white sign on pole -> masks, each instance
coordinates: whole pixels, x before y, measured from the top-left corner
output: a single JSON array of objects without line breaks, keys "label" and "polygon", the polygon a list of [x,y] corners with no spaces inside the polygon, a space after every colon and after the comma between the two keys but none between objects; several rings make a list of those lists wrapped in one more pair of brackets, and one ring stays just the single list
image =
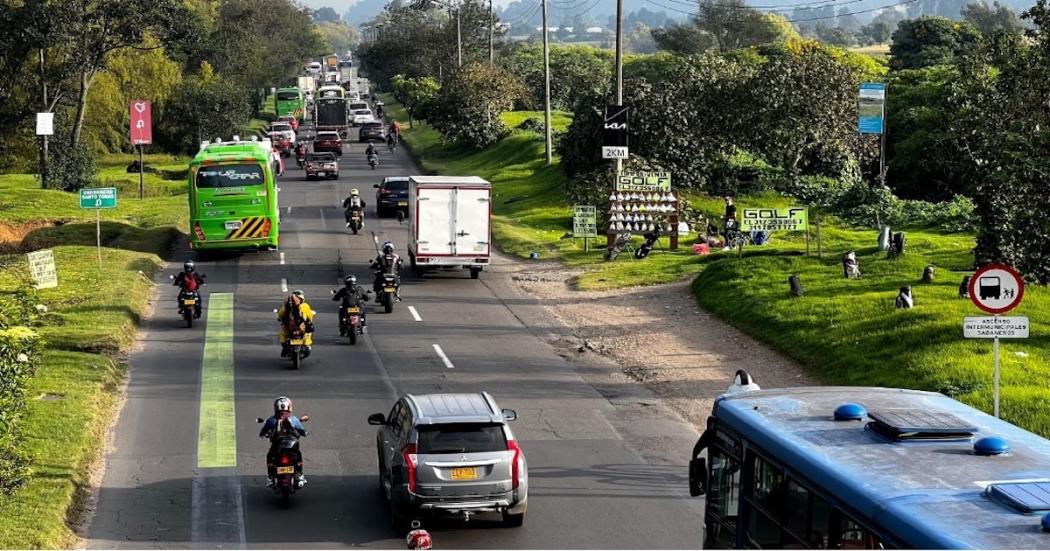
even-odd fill
[{"label": "white sign on pole", "polygon": [[964,338],[970,338],[991,339],[995,338],[1010,339],[1024,339],[1029,337],[1030,326],[1028,317],[1022,316],[1004,317],[994,316],[987,317],[964,317]]},{"label": "white sign on pole", "polygon": [[615,159],[628,160],[629,155],[627,146],[602,146],[602,159]]},{"label": "white sign on pole", "polygon": [[36,135],[41,136],[45,135],[49,136],[54,134],[54,113],[46,112],[41,113],[37,113],[36,124]]},{"label": "white sign on pole", "polygon": [[27,255],[30,267],[30,272],[35,284],[36,289],[53,288],[58,286],[58,282],[57,273],[54,260],[53,251],[48,249],[28,253]]}]

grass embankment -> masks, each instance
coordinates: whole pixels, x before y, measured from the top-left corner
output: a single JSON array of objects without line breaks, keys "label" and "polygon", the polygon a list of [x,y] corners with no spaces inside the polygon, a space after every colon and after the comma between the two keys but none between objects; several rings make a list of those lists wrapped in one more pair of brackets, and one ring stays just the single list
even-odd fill
[{"label": "grass embankment", "polygon": [[[717,252],[703,257],[692,254],[689,244],[676,252],[659,250],[642,262],[627,258],[611,263],[601,262],[599,252],[583,253],[578,243],[560,238],[571,229],[571,212],[560,191],[565,179],[558,166],[544,167],[542,136],[521,130],[482,152],[440,142],[438,133],[418,121],[415,128],[406,131],[406,142],[426,171],[481,175],[492,182],[496,193],[494,231],[496,241],[504,251],[526,258],[531,250],[585,271],[573,282],[581,289],[604,289],[669,282],[695,273],[694,291],[701,306],[799,361],[827,384],[872,385],[942,391],[990,412],[992,402],[992,355],[989,341],[962,339],[962,317],[981,315],[968,301],[957,297],[959,281],[972,270],[973,236],[908,229],[908,250],[902,258],[892,260],[875,250],[876,232],[829,225],[821,227],[823,258],[818,258],[815,236],[810,245],[812,256],[805,256],[806,244],[803,235],[776,233],[770,245],[746,248],[741,259],[733,252]],[[1004,342],[1002,358],[1002,414],[1005,419],[1050,437],[1049,389],[1045,381],[1050,380],[1050,293],[1043,287],[1030,287],[1017,315],[1028,315],[1032,323],[1030,340]],[[841,275],[840,254],[852,249],[858,252],[863,279],[846,281]],[[774,194],[737,198],[738,207],[785,207],[793,200]],[[719,198],[688,196],[691,206],[718,218],[723,205]],[[913,286],[917,307],[909,310],[894,309],[895,294],[904,284]],[[789,297],[787,276],[798,273],[806,292],[803,298]],[[925,266],[934,265],[938,273],[933,284],[919,282]],[[391,115],[402,121],[408,118],[392,98],[385,96]],[[504,116],[511,128],[535,113],[509,113]]]},{"label": "grass embankment", "polygon": [[[131,157],[113,157],[100,164],[98,186],[118,186],[118,208],[103,210],[103,263],[100,271],[95,243],[94,211],[79,209],[76,194],[40,189],[31,175],[0,175],[0,195],[6,199],[0,209],[0,243],[9,251],[22,252],[50,246],[54,251],[60,287],[36,291],[34,300],[49,307],[34,328],[48,342],[38,371],[29,388],[30,403],[24,431],[33,461],[31,478],[26,487],[11,496],[0,496],[0,548],[70,548],[78,543],[69,522],[76,520],[88,483],[88,468],[102,453],[104,430],[117,413],[117,391],[125,370],[122,358],[135,339],[136,330],[152,289],[152,278],[163,264],[162,257],[186,226],[187,210],[184,188],[185,161],[164,156],[146,156],[146,164],[169,173],[146,174],[146,200],[138,200],[138,175],[123,172]],[[0,293],[26,287],[27,269],[23,257],[15,256],[15,267],[0,271]]]}]

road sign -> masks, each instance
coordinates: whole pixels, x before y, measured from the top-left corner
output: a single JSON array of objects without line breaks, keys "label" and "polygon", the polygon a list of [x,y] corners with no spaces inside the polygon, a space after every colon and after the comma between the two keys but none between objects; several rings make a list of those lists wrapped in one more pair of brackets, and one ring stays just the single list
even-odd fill
[{"label": "road sign", "polygon": [[615,191],[650,192],[670,192],[671,188],[671,174],[668,172],[649,172],[629,171],[625,170],[620,172],[617,178],[615,186]]},{"label": "road sign", "polygon": [[603,120],[602,143],[602,156],[606,159],[628,159],[628,107],[619,105],[610,105],[605,108]]},{"label": "road sign", "polygon": [[34,287],[38,289],[53,288],[58,286],[57,273],[52,250],[47,249],[33,252],[27,254],[31,276],[35,283]]},{"label": "road sign", "polygon": [[117,188],[109,187],[111,188],[84,188],[80,190],[80,208],[93,208],[97,209],[106,208],[115,208],[117,205]]},{"label": "road sign", "polygon": [[964,338],[991,339],[995,338],[1010,339],[1022,339],[1029,338],[1030,327],[1028,318],[1024,316],[1007,317],[993,316],[989,317],[964,317]]},{"label": "road sign", "polygon": [[130,133],[132,145],[152,144],[151,121],[151,102],[143,100],[131,100],[129,104],[130,122]]},{"label": "road sign", "polygon": [[597,211],[595,206],[575,205],[573,207],[574,214],[573,219],[573,237],[579,238],[582,237],[597,237]]},{"label": "road sign", "polygon": [[806,231],[808,227],[808,210],[803,207],[791,207],[787,208],[746,208],[742,210],[741,230],[746,232],[753,231]]},{"label": "road sign", "polygon": [[1022,300],[1024,292],[1024,281],[1020,274],[1010,267],[1002,264],[989,264],[979,269],[970,279],[969,288],[970,300],[980,309],[991,314],[1000,314],[1008,312],[1018,306]]},{"label": "road sign", "polygon": [[884,130],[886,85],[882,83],[861,83],[859,91],[859,108],[858,129],[861,134],[882,134]]},{"label": "road sign", "polygon": [[49,112],[45,112],[41,113],[37,113],[36,122],[36,135],[41,136],[49,136],[54,134],[54,127],[53,123],[54,119],[54,114]]}]

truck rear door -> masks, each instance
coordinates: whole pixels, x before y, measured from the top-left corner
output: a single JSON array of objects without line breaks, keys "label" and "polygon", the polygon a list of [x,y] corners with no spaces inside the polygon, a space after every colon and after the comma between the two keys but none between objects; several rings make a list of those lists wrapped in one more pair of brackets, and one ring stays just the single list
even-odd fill
[{"label": "truck rear door", "polygon": [[442,188],[418,187],[416,201],[418,222],[417,235],[417,255],[427,255],[450,256],[454,254],[454,243],[452,238],[455,207],[454,188]]},{"label": "truck rear door", "polygon": [[454,255],[462,256],[489,256],[489,239],[490,189],[462,188],[456,190],[455,197],[454,239],[455,245]]}]

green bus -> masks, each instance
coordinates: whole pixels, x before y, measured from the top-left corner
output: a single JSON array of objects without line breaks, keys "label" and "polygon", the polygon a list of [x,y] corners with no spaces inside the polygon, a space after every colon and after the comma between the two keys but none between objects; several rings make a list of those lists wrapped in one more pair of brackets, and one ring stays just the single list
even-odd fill
[{"label": "green bus", "polygon": [[304,119],[305,111],[305,99],[302,90],[298,88],[293,87],[291,88],[281,88],[276,91],[275,98],[275,112],[278,117],[288,115],[292,115],[301,121]]},{"label": "green bus", "polygon": [[269,140],[255,140],[207,143],[203,143],[200,151],[189,163],[188,179],[191,237],[191,247],[196,250],[244,250],[275,249],[279,243],[279,217],[274,154]]}]

